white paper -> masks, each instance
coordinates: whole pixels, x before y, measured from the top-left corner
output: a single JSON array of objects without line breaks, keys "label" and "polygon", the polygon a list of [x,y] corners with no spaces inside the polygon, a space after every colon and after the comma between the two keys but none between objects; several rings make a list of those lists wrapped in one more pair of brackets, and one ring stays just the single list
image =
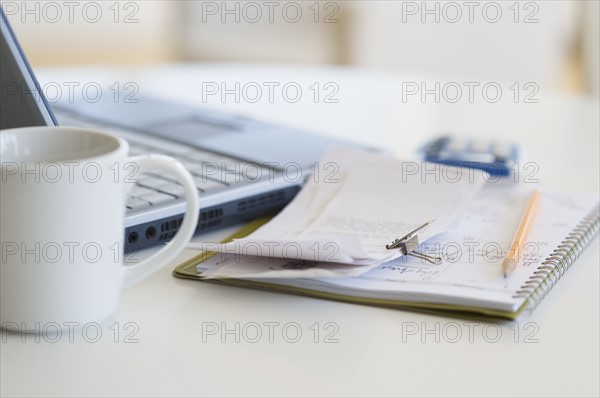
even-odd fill
[{"label": "white paper", "polygon": [[412,301],[445,302],[460,305],[473,305],[514,311],[522,305],[526,298],[517,294],[542,263],[599,203],[598,194],[584,194],[549,192],[542,192],[538,212],[517,268],[507,279],[503,277],[502,263],[509,248],[522,213],[533,187],[500,187],[488,186],[472,201],[464,216],[445,233],[429,240],[424,246],[423,252],[443,257],[445,261],[439,265],[432,265],[411,257],[399,258],[383,264],[356,278],[346,278],[323,281],[332,286],[324,290],[354,289],[379,291],[383,297],[403,298]]},{"label": "white paper", "polygon": [[[320,262],[318,266],[304,267],[301,271],[288,267],[276,277],[316,277],[354,275],[365,272],[381,263],[401,256],[400,250],[387,250],[386,245],[430,220],[436,220],[418,234],[420,240],[424,241],[443,231],[458,218],[471,198],[479,191],[484,182],[483,173],[468,173],[461,169],[409,161],[405,161],[347,148],[335,147],[330,150],[320,162],[318,173],[277,217],[250,235],[227,244],[191,244],[191,248],[239,255],[240,262],[246,256],[271,258],[283,258],[287,260]],[[263,261],[265,265],[261,272],[256,264],[249,275],[267,274],[275,276],[269,261]],[[221,266],[219,276],[224,277],[230,268],[239,277],[240,267],[227,260],[228,266]]]},{"label": "white paper", "polygon": [[[315,276],[299,279],[275,278],[280,269],[290,270],[294,268],[309,267],[313,264],[276,262],[269,264],[267,271],[265,259],[254,263],[220,261],[218,256],[198,265],[198,271],[204,276],[215,277],[219,275],[243,278],[253,274],[257,277],[249,279],[331,293],[385,300],[444,304],[495,309],[515,312],[525,301],[527,296],[517,294],[542,264],[587,215],[598,211],[599,201],[598,194],[542,192],[538,212],[527,242],[521,255],[521,261],[509,278],[503,276],[502,263],[533,187],[497,186],[490,184],[484,188],[470,203],[463,216],[444,233],[430,239],[421,247],[425,253],[443,257],[445,261],[439,265],[433,265],[407,255],[378,265],[366,273],[353,274],[353,269],[337,270],[337,278]],[[314,276],[320,274],[314,268],[307,268]]]}]

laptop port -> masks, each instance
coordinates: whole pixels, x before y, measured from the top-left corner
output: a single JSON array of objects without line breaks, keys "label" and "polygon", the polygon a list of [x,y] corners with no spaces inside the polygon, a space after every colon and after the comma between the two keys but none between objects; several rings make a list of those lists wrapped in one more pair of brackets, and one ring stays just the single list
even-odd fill
[{"label": "laptop port", "polygon": [[128,236],[128,242],[131,244],[133,244],[137,242],[139,238],[139,236],[137,232],[131,232]]},{"label": "laptop port", "polygon": [[155,227],[150,227],[146,229],[145,235],[147,239],[152,239],[156,237],[156,235],[157,231],[156,231]]}]

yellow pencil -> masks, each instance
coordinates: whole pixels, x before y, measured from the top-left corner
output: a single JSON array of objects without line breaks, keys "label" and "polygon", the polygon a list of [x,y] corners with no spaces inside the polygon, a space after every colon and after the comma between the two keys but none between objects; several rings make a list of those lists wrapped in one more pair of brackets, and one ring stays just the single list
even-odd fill
[{"label": "yellow pencil", "polygon": [[519,260],[519,256],[525,244],[536,214],[540,196],[540,192],[536,190],[532,194],[527,203],[525,211],[522,217],[518,228],[503,264],[503,272],[505,278],[513,272]]}]

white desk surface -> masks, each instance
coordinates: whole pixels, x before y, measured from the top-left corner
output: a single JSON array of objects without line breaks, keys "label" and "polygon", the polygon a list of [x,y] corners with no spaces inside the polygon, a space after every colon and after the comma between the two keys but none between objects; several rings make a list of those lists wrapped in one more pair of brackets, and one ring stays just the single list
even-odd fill
[{"label": "white desk surface", "polygon": [[[177,262],[157,267],[147,278],[123,292],[117,313],[101,326],[102,336],[96,344],[91,329],[87,341],[79,330],[71,338],[65,334],[56,342],[3,334],[0,346],[1,396],[599,396],[599,242],[597,237],[568,273],[530,316],[498,326],[468,325],[465,320],[221,286],[174,278],[171,273]],[[538,104],[515,104],[508,84],[501,84],[504,96],[497,104],[487,103],[481,98],[456,104],[412,99],[402,103],[402,82],[426,81],[421,77],[333,68],[230,65],[188,65],[126,70],[102,69],[44,70],[40,75],[42,82],[58,81],[136,82],[142,91],[179,101],[228,110],[390,149],[397,155],[407,157],[426,139],[443,132],[516,140],[525,151],[526,160],[539,164],[538,178],[550,189],[593,191],[599,190],[599,104],[597,98],[559,97],[540,88]],[[203,105],[200,82],[298,82],[305,92],[298,103],[289,103],[277,96],[272,104],[264,101],[257,103],[211,100]],[[338,103],[314,102],[312,83],[336,83]],[[231,329],[240,324],[240,343],[235,343],[235,334],[202,336],[202,323]],[[325,343],[325,323],[337,326],[336,343]],[[199,239],[216,240],[232,232],[232,228]],[[253,344],[254,323],[262,327],[262,338]],[[303,335],[296,344],[286,341],[294,338],[294,328],[299,328]],[[269,342],[268,322],[278,323]],[[402,332],[415,327],[419,330],[414,336]],[[137,342],[126,343],[128,331]],[[315,343],[314,324],[321,330]],[[181,260],[195,253],[182,253]]]}]

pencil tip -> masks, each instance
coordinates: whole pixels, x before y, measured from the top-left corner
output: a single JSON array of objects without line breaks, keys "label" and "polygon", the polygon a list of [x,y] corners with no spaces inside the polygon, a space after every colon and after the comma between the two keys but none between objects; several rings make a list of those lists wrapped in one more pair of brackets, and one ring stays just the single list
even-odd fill
[{"label": "pencil tip", "polygon": [[507,258],[503,261],[502,267],[504,276],[504,278],[506,278],[513,272],[516,267],[516,263],[513,259]]}]

